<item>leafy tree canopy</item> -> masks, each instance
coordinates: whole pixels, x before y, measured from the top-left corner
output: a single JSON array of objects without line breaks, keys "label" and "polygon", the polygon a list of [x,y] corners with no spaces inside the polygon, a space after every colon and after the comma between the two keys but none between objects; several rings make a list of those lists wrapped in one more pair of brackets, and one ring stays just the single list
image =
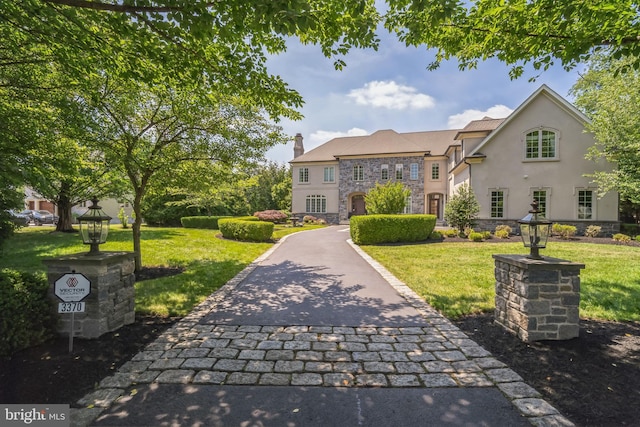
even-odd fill
[{"label": "leafy tree canopy", "polygon": [[626,0],[453,0],[388,0],[390,8],[386,17],[385,26],[396,33],[407,45],[424,46],[437,49],[436,59],[429,68],[435,69],[444,60],[456,57],[462,70],[475,68],[479,61],[494,57],[511,66],[510,74],[512,78],[522,76],[524,65],[530,63],[537,70],[546,69],[557,61],[567,70],[586,60],[595,52],[605,50],[615,58],[630,56],[637,58],[632,65],[637,69],[640,65],[640,25],[637,2]]},{"label": "leafy tree canopy", "polygon": [[376,183],[375,187],[369,190],[365,197],[367,212],[371,214],[398,214],[402,213],[407,204],[407,200],[412,192],[400,182],[389,182],[383,185]]},{"label": "leafy tree canopy", "polygon": [[453,195],[445,206],[444,215],[444,219],[453,227],[458,229],[461,234],[467,228],[472,228],[480,210],[480,206],[472,189],[468,184],[461,184],[458,188],[455,194]]},{"label": "leafy tree canopy", "polygon": [[588,150],[588,157],[601,163],[603,159],[616,165],[612,171],[600,170],[591,176],[598,185],[601,195],[611,190],[619,191],[621,199],[640,205],[640,72],[631,67],[638,59],[629,57],[619,60],[613,60],[607,56],[597,55],[589,64],[589,69],[573,87],[572,91],[576,98],[575,102],[591,119],[588,129],[593,133],[597,143]]}]

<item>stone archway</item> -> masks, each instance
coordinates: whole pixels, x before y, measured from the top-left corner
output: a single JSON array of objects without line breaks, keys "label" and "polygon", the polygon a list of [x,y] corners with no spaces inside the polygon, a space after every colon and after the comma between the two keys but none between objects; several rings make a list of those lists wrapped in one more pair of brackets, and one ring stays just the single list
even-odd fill
[{"label": "stone archway", "polygon": [[362,215],[366,214],[366,205],[363,193],[357,193],[350,196],[350,204],[351,208],[349,212],[349,216],[356,215]]}]

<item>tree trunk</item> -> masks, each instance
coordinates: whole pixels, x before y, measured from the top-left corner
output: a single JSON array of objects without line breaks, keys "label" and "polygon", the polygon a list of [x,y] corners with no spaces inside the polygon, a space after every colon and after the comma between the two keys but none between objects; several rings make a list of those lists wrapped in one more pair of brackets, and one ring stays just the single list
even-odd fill
[{"label": "tree trunk", "polygon": [[72,218],[72,214],[71,210],[73,205],[67,191],[69,187],[64,181],[61,186],[60,193],[58,197],[57,203],[59,219],[56,227],[56,231],[65,232],[76,232],[72,225],[73,223]]},{"label": "tree trunk", "polygon": [[133,248],[135,253],[135,271],[136,273],[140,272],[142,268],[141,249],[141,227],[142,223],[141,206],[141,197],[138,195],[136,195],[133,202],[133,208],[135,215],[134,223],[132,225],[133,244]]}]

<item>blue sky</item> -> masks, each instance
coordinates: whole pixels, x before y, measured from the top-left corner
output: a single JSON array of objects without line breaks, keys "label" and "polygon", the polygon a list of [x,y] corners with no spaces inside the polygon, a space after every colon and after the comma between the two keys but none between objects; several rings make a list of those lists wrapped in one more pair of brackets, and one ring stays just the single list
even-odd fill
[{"label": "blue sky", "polygon": [[[456,60],[443,63],[437,71],[428,71],[427,67],[434,57],[434,52],[421,48],[406,47],[393,36],[380,31],[381,44],[379,50],[353,50],[345,59],[347,66],[341,71],[334,70],[333,59],[325,58],[317,46],[305,46],[290,40],[287,52],[269,60],[268,65],[271,73],[279,75],[304,98],[305,104],[300,111],[305,116],[303,120],[295,122],[286,120],[280,123],[287,134],[302,133],[306,152],[337,136],[370,134],[378,130],[392,129],[398,132],[406,132],[460,128],[471,120],[489,116],[494,118],[505,117],[542,84],[546,84],[557,93],[571,101],[568,92],[579,76],[577,69],[566,73],[559,65],[543,72],[528,69],[521,78],[513,81],[509,78],[507,65],[495,60],[483,62],[475,70],[459,71]],[[288,162],[293,158],[293,142],[273,148],[267,154],[267,159],[281,163]],[[529,78],[540,75],[534,82],[529,82]]]}]

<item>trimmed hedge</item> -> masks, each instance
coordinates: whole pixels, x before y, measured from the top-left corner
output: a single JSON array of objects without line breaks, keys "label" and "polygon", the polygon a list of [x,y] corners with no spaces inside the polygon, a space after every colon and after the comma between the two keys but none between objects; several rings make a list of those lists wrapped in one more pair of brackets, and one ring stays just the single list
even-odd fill
[{"label": "trimmed hedge", "polygon": [[190,217],[183,217],[180,219],[181,223],[184,228],[209,229],[219,229],[218,221],[223,218],[232,218],[229,216],[192,216]]},{"label": "trimmed hedge", "polygon": [[230,239],[248,241],[257,241],[261,242],[271,240],[274,228],[274,224],[271,222],[260,221],[255,217],[239,217],[237,218],[225,218],[219,220],[218,225],[223,237]]},{"label": "trimmed hedge", "polygon": [[435,227],[436,221],[436,215],[414,214],[386,215],[366,215],[352,216],[350,222],[351,237],[354,243],[361,245],[382,243],[409,242],[423,241],[428,239]]},{"label": "trimmed hedge", "polygon": [[24,273],[3,268],[0,272],[0,331],[0,356],[6,356],[25,348],[42,343],[54,335],[55,320],[47,294],[49,286],[46,277],[42,274]]}]

